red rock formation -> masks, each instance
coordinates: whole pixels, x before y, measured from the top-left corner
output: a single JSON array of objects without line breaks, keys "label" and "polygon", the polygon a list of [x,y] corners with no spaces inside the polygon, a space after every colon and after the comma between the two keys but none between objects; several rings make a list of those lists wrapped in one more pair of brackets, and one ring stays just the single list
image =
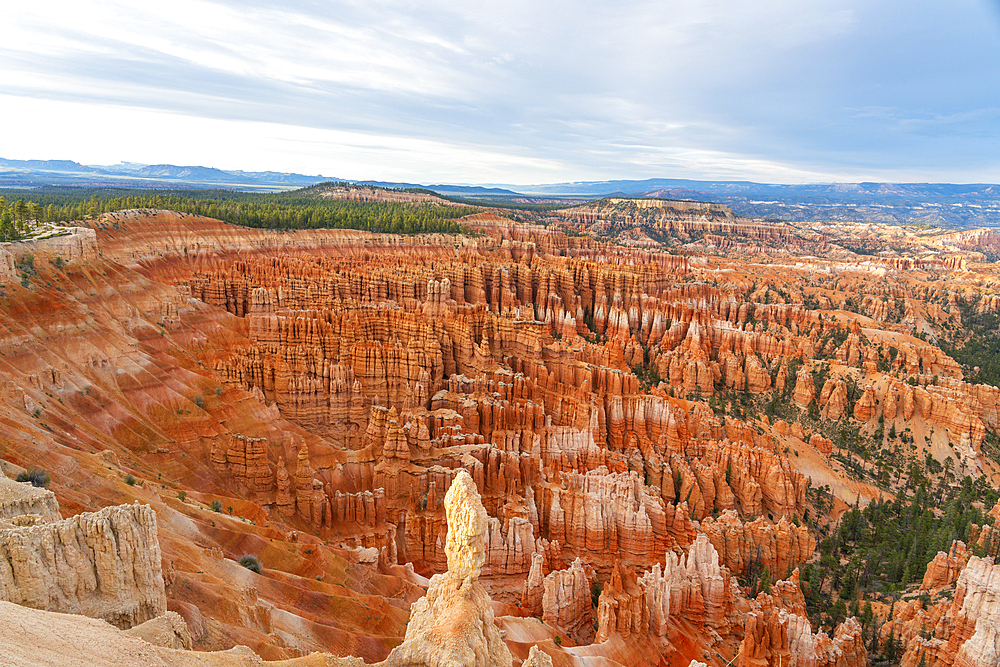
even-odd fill
[{"label": "red rock formation", "polygon": [[[989,560],[971,556],[958,578],[954,598],[925,611],[916,600],[898,611],[882,631],[883,642],[891,633],[900,639],[906,650],[899,663],[906,667],[916,667],[922,659],[930,667],[941,665],[949,667],[976,667],[999,664],[1000,658],[1000,565],[995,565]],[[929,628],[933,628],[933,635],[928,640],[920,635]]]},{"label": "red rock formation", "polygon": [[745,523],[741,521],[735,511],[727,510],[717,520],[707,516],[701,523],[700,529],[706,534],[719,554],[720,560],[730,571],[738,574],[743,573],[751,561],[767,567],[775,577],[789,576],[797,566],[812,557],[817,543],[805,527],[792,524],[784,517],[776,524],[761,518]]},{"label": "red rock formation", "polygon": [[705,625],[724,635],[730,627],[733,606],[739,594],[733,588],[728,570],[720,566],[717,552],[704,534],[700,534],[686,554],[678,557],[675,552],[668,552],[662,572],[658,563],[638,579],[638,583],[645,591],[649,622],[649,633],[655,636],[664,636],[667,632],[668,623],[672,617],[682,618],[695,625]]},{"label": "red rock formation", "polygon": [[828,379],[824,385],[819,400],[819,404],[825,407],[825,416],[830,419],[835,420],[840,419],[843,415],[847,407],[847,387],[845,382],[838,377]]},{"label": "red rock formation", "polygon": [[776,581],[769,592],[775,604],[790,613],[806,619],[807,613],[805,598],[801,589],[798,569],[797,567],[787,579]]},{"label": "red rock formation", "polygon": [[751,604],[752,609],[746,616],[744,635],[736,664],[741,667],[777,667],[787,665],[799,665],[813,667],[868,667],[868,653],[864,642],[861,624],[853,617],[838,625],[831,638],[824,633],[813,634],[808,620],[803,616],[791,612],[777,604],[772,596],[762,593]]},{"label": "red rock formation", "polygon": [[568,569],[552,571],[544,580],[542,602],[542,618],[545,623],[570,636],[579,643],[590,643],[594,636],[594,620],[591,593],[591,583],[581,560],[577,557]]},{"label": "red rock formation", "polygon": [[542,605],[544,590],[544,580],[543,569],[544,557],[542,553],[536,552],[532,554],[532,561],[528,576],[524,584],[521,601],[521,608],[528,614],[534,616],[541,616],[543,609]]},{"label": "red rock formation", "polygon": [[[807,481],[796,466],[835,485],[840,473],[799,446],[790,460],[775,437],[808,439],[792,410],[772,431],[734,415],[747,390],[809,410],[814,400],[827,418],[910,420],[948,435],[972,468],[985,430],[999,425],[1000,390],[966,384],[960,367],[933,345],[910,336],[911,327],[957,326],[959,281],[938,280],[948,262],[895,257],[866,262],[836,246],[840,232],[751,224],[706,205],[638,205],[623,201],[594,205],[547,229],[485,214],[468,221],[484,232],[474,237],[374,235],[334,230],[286,233],[238,228],[194,216],[131,212],[94,221],[104,260],[71,276],[39,261],[35,269],[63,289],[11,284],[0,328],[5,377],[0,396],[10,418],[3,452],[53,471],[58,492],[82,508],[127,494],[159,492],[170,556],[178,560],[170,601],[195,621],[199,605],[224,628],[200,637],[237,637],[277,658],[330,645],[367,647],[366,659],[379,660],[403,632],[406,605],[385,590],[413,595],[419,576],[394,563],[398,557],[426,576],[446,570],[448,532],[442,496],[462,468],[471,473],[487,514],[482,571],[508,602],[524,577],[523,608],[544,615],[545,574],[565,568],[563,554],[603,573],[650,570],[665,553],[686,554],[668,575],[643,574],[649,618],[706,623],[728,642],[741,634],[738,599],[725,566],[739,572],[757,551],[778,577],[808,557],[813,539],[790,520],[803,514]],[[685,256],[611,245],[557,231],[558,224],[607,226],[616,233],[643,227],[646,215],[656,228],[689,237]],[[188,548],[194,539],[231,558],[254,548],[267,563],[257,598],[227,595],[232,573]],[[585,586],[548,609],[563,624],[594,627],[588,578]],[[317,629],[308,608],[345,608],[342,634]],[[774,606],[799,619],[793,586],[774,585]],[[797,641],[828,647],[793,619],[785,622],[791,656]],[[828,363],[831,378],[817,398],[811,371],[790,372],[800,361],[807,369]],[[807,247],[822,257],[768,266],[775,254]],[[369,578],[363,560],[354,547],[378,547],[382,564]],[[867,389],[848,416],[847,376]],[[993,279],[970,264],[976,291],[993,292]],[[360,608],[360,595],[388,621],[376,629]],[[100,450],[117,455],[123,475],[108,475]],[[232,517],[204,511],[216,497],[235,509]],[[879,320],[835,310],[848,299]],[[713,543],[721,565],[691,553]],[[808,442],[827,454],[832,444],[813,431]],[[126,468],[146,483],[124,489]],[[285,610],[264,622],[265,603]]]},{"label": "red rock formation", "polygon": [[793,401],[799,408],[806,409],[815,397],[815,383],[811,372],[807,369],[800,369],[796,376],[796,382],[793,395]]},{"label": "red rock formation", "polygon": [[832,454],[833,444],[831,440],[822,436],[822,435],[815,433],[810,436],[809,444],[822,454],[827,455]]},{"label": "red rock formation", "polygon": [[495,623],[490,599],[478,579],[485,559],[485,536],[487,517],[471,477],[463,470],[457,477],[444,498],[449,527],[446,550],[448,563],[447,571],[432,578],[426,595],[412,605],[410,619],[404,641],[392,651],[382,665],[386,667],[403,667],[415,665],[456,664],[484,667],[511,667],[512,657]]},{"label": "red rock formation", "polygon": [[782,619],[782,614],[769,603],[762,608],[747,614],[743,638],[736,667],[767,667],[792,664],[787,613]]},{"label": "red rock formation", "polygon": [[252,438],[230,432],[227,443],[224,447],[221,439],[213,443],[210,458],[216,469],[230,479],[240,493],[256,499],[263,499],[268,502],[275,487],[275,480],[267,459],[267,438]]},{"label": "red rock formation", "polygon": [[950,585],[958,579],[968,560],[970,555],[962,541],[954,540],[948,553],[939,552],[928,565],[921,585],[922,589],[929,590]]},{"label": "red rock formation", "polygon": [[877,416],[877,401],[875,392],[870,384],[864,391],[861,397],[856,403],[854,409],[854,418],[859,421],[866,422]]},{"label": "red rock formation", "polygon": [[649,631],[649,612],[646,602],[646,592],[644,586],[638,582],[634,573],[616,563],[612,571],[611,577],[604,586],[598,602],[598,629],[595,644],[605,641],[614,633],[626,640],[632,635],[643,636]]}]

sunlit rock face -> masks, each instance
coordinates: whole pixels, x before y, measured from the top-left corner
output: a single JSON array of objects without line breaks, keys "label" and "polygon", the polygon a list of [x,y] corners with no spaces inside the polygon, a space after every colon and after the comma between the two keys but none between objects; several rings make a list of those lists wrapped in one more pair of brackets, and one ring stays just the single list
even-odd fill
[{"label": "sunlit rock face", "polygon": [[[923,661],[925,665],[942,666],[979,667],[998,664],[1000,657],[1000,565],[993,564],[991,560],[965,555],[967,562],[958,576],[953,599],[943,601],[925,610],[918,599],[906,604],[881,633],[884,638],[891,633],[898,637],[905,648],[900,664],[915,667]],[[937,583],[946,571],[942,569],[943,559],[936,558],[927,568],[925,583]],[[953,547],[949,558],[962,556],[961,549]]]},{"label": "sunlit rock face", "polygon": [[412,605],[409,623],[403,643],[392,651],[384,663],[385,667],[407,666],[448,667],[470,666],[483,667],[509,667],[512,663],[512,657],[495,624],[489,597],[478,580],[485,559],[487,516],[471,476],[462,469],[455,478],[444,499],[448,528],[447,546],[448,570],[432,578],[426,596]]},{"label": "sunlit rock face", "polygon": [[[85,513],[63,520],[44,521],[37,515],[19,515],[21,525],[0,529],[0,599],[38,609],[80,614],[102,619],[121,628],[129,628],[149,620],[165,612],[167,604],[162,573],[156,516],[151,507],[134,504],[107,508],[95,513]],[[22,521],[30,516],[36,520]]]}]

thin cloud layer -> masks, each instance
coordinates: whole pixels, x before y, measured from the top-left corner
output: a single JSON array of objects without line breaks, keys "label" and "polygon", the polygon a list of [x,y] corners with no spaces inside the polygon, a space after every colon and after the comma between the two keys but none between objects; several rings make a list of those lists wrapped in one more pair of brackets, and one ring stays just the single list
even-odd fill
[{"label": "thin cloud layer", "polygon": [[69,158],[88,163],[131,161],[293,171],[362,179],[504,183],[643,177],[740,178],[771,181],[872,180],[1000,181],[1000,69],[1000,11],[987,0],[941,3],[760,0],[754,3],[708,0],[681,2],[341,2],[64,2],[35,0],[5,15],[5,36],[0,42],[0,81],[7,132],[0,154],[10,158]]}]

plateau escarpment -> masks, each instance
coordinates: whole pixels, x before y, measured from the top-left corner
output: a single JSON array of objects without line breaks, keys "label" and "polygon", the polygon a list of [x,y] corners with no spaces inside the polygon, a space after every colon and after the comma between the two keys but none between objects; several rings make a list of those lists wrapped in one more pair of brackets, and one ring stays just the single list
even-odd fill
[{"label": "plateau escarpment", "polygon": [[[7,285],[0,312],[1,403],[10,428],[0,441],[3,459],[52,473],[52,490],[75,525],[87,524],[86,511],[138,500],[157,515],[166,607],[183,617],[195,649],[226,649],[241,643],[268,660],[295,659],[317,651],[395,664],[588,664],[830,665],[860,667],[889,649],[876,637],[879,618],[897,625],[909,651],[919,637],[887,612],[893,595],[924,584],[937,595],[960,579],[970,553],[933,554],[960,538],[981,556],[991,548],[987,518],[954,504],[989,503],[1000,389],[972,382],[974,373],[935,343],[1000,302],[1000,282],[974,258],[854,258],[813,230],[742,220],[711,204],[672,209],[614,201],[616,228],[649,223],[689,254],[617,245],[482,213],[464,220],[477,236],[383,235],[344,230],[291,232],[246,229],[195,216],[159,211],[122,211],[89,223],[96,231],[98,255],[66,264],[35,256],[26,282]],[[876,519],[873,508],[919,526],[904,555],[875,554],[866,568],[850,553]],[[40,491],[30,502],[0,505],[10,517],[54,512]],[[601,225],[604,204],[563,217]],[[892,569],[892,584],[872,584],[872,568]],[[782,250],[747,258],[753,244]],[[257,558],[259,573],[238,564],[245,555]],[[930,530],[944,516],[955,530]]]}]

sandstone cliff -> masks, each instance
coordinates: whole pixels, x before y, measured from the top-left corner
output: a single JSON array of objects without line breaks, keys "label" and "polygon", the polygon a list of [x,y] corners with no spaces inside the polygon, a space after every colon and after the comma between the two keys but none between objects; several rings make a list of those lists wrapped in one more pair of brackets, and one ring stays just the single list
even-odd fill
[{"label": "sandstone cliff", "polygon": [[799,667],[868,667],[869,661],[860,623],[853,616],[837,626],[831,637],[824,633],[813,634],[809,620],[798,612],[800,593],[787,596],[787,589],[798,589],[797,581],[777,582],[774,596],[762,593],[750,603],[751,609],[746,615],[744,634],[737,662],[738,667],[781,667],[788,665]]},{"label": "sandstone cliff", "polygon": [[816,548],[816,541],[805,527],[793,524],[784,517],[776,523],[771,523],[759,518],[751,522],[742,522],[735,511],[726,509],[718,519],[708,517],[701,522],[700,528],[708,537],[720,555],[720,560],[732,573],[741,574],[753,559],[767,567],[774,576],[781,577],[790,575],[793,569],[811,558]]},{"label": "sandstone cliff", "polygon": [[994,565],[991,560],[971,556],[958,578],[953,599],[926,610],[915,600],[900,608],[882,630],[883,642],[892,634],[906,647],[899,664],[906,667],[915,667],[923,661],[927,667],[983,667],[1000,663],[1000,565]]},{"label": "sandstone cliff", "polygon": [[127,628],[150,619],[167,611],[155,515],[150,507],[136,504],[109,508],[93,513],[86,513],[57,522],[0,530],[0,599],[39,609],[76,613],[103,619],[119,627]]},{"label": "sandstone cliff", "polygon": [[950,585],[958,579],[970,556],[963,541],[954,540],[948,553],[938,552],[935,557],[928,565],[921,585],[922,589],[929,590]]}]

